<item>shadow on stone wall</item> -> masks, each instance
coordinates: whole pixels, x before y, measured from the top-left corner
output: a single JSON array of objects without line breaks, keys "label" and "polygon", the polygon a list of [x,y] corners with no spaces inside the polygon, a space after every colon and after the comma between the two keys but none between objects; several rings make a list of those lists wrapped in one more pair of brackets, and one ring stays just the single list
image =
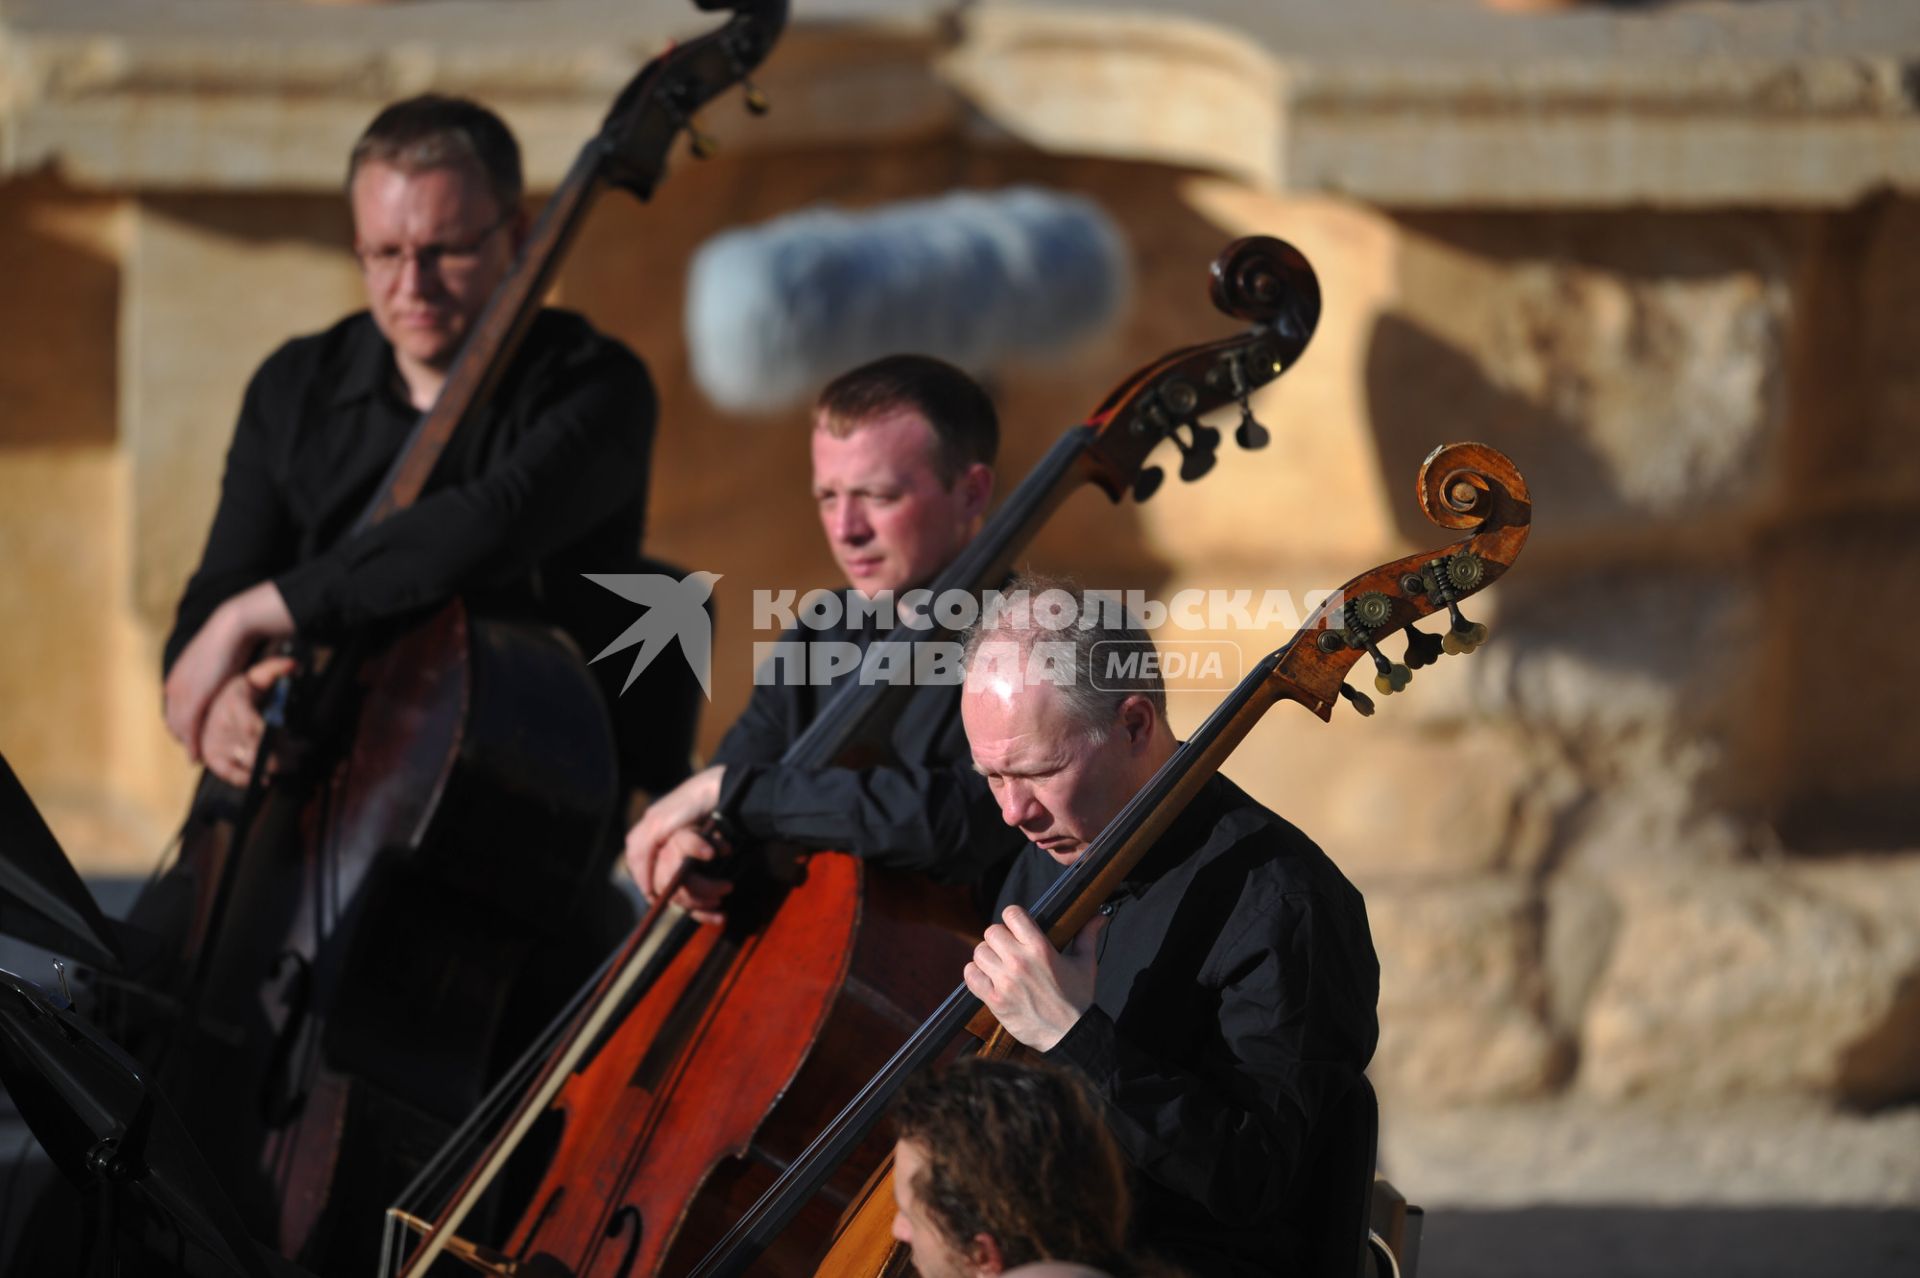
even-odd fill
[{"label": "shadow on stone wall", "polygon": [[196,235],[218,240],[231,249],[248,252],[286,245],[348,256],[353,244],[352,218],[344,193],[337,198],[288,194],[214,195],[184,194],[152,194],[143,198],[144,207],[157,215],[191,226]]},{"label": "shadow on stone wall", "polygon": [[[1406,315],[1389,313],[1378,318],[1368,341],[1365,375],[1371,435],[1381,476],[1395,482],[1413,473],[1438,441],[1474,440],[1506,452],[1526,478],[1537,508],[1536,536],[1544,531],[1551,540],[1558,514],[1573,504],[1618,504],[1622,497],[1595,451],[1580,440],[1572,422],[1552,408],[1494,383],[1476,357]],[[1416,544],[1434,540],[1434,528],[1409,502],[1390,506],[1399,533]]]},{"label": "shadow on stone wall", "polygon": [[1859,1110],[1871,1111],[1920,1100],[1920,966],[1913,967],[1901,981],[1882,1021],[1841,1051],[1836,1079],[1837,1094],[1842,1102]]},{"label": "shadow on stone wall", "polygon": [[114,337],[117,330],[121,271],[108,231],[116,201],[109,197],[78,194],[49,176],[0,184],[0,280],[4,280],[7,300],[0,315],[0,447],[111,445],[115,441],[118,375]]},{"label": "shadow on stone wall", "polygon": [[1750,788],[1788,848],[1811,852],[1886,851],[1920,848],[1920,664],[1912,638],[1920,629],[1920,606],[1908,584],[1920,578],[1920,350],[1920,261],[1911,249],[1920,232],[1920,201],[1883,195],[1814,223],[1797,285],[1795,348],[1791,359],[1783,488],[1776,516],[1757,544],[1773,641],[1757,708]]}]

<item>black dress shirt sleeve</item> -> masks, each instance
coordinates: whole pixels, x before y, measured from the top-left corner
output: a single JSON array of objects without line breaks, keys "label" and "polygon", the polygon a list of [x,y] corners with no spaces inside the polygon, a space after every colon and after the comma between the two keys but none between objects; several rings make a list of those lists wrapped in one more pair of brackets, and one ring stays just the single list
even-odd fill
[{"label": "black dress shirt sleeve", "polygon": [[[1371,1002],[1347,975],[1345,928],[1320,917],[1336,908],[1310,894],[1290,894],[1267,906],[1239,912],[1246,922],[1239,936],[1224,936],[1216,953],[1218,1039],[1194,1054],[1194,1045],[1122,1032],[1100,1007],[1090,1008],[1047,1055],[1082,1071],[1107,1101],[1112,1131],[1132,1165],[1163,1188],[1203,1208],[1226,1229],[1256,1229],[1276,1216],[1307,1141],[1313,1116],[1323,1111],[1330,1089],[1345,1086],[1355,1073],[1354,1053],[1371,1051]],[[1162,1048],[1188,1055],[1196,1069],[1170,1064]],[[1355,1033],[1367,1040],[1365,1050],[1352,1041]]]},{"label": "black dress shirt sleeve", "polygon": [[645,490],[656,397],[643,365],[631,356],[603,347],[594,357],[576,362],[548,381],[552,395],[533,411],[533,426],[478,478],[430,490],[411,506],[274,578],[301,633],[323,637],[448,598],[475,583],[527,575],[544,556],[576,539]]},{"label": "black dress shirt sleeve", "polygon": [[759,840],[779,839],[808,847],[837,849],[894,868],[924,873],[955,882],[969,881],[1003,861],[1022,839],[1001,822],[989,789],[970,767],[901,765],[867,768],[809,768],[749,763],[729,766],[723,781],[720,809],[744,834]]},{"label": "black dress shirt sleeve", "polygon": [[[758,841],[780,840],[812,848],[838,850],[897,869],[923,873],[951,882],[974,882],[1002,865],[1026,840],[1003,824],[985,780],[973,771],[953,706],[933,697],[914,700],[905,715],[947,714],[954,716],[942,732],[930,733],[935,744],[919,761],[868,767],[799,767],[780,762],[791,745],[817,716],[815,701],[831,691],[769,680],[757,683],[745,711],[724,737],[713,761],[726,766],[717,807],[736,832]],[[782,638],[792,641],[800,636],[789,630]]]}]

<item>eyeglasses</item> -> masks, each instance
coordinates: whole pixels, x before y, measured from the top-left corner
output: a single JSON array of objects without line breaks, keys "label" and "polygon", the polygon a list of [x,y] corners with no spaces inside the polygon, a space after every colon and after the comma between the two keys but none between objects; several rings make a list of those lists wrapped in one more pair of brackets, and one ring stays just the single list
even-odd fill
[{"label": "eyeglasses", "polygon": [[355,248],[355,254],[368,278],[388,281],[398,275],[403,265],[411,258],[422,273],[435,272],[447,278],[460,277],[476,269],[487,241],[511,220],[511,212],[492,223],[468,241],[454,243],[435,243],[412,248],[395,245]]}]

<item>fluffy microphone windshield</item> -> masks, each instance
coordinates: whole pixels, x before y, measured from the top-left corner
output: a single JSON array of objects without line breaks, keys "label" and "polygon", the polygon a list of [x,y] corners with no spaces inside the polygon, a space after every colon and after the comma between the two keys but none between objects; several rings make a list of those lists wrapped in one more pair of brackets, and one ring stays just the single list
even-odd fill
[{"label": "fluffy microphone windshield", "polygon": [[868,360],[903,351],[934,355],[979,373],[1010,357],[1057,349],[1094,333],[1117,317],[1126,299],[1128,276],[1125,242],[1113,223],[1092,201],[1033,188],[1014,188],[992,193],[960,193],[857,213],[818,208],[716,236],[699,249],[690,268],[685,325],[694,375],[709,398],[724,410],[765,411],[809,397],[828,380]]}]

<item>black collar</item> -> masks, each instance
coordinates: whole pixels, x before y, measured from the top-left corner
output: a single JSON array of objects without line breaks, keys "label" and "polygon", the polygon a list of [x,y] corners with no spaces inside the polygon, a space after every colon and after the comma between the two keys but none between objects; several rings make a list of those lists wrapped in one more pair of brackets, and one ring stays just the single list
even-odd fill
[{"label": "black collar", "polygon": [[341,375],[333,393],[333,407],[342,407],[386,392],[391,394],[394,380],[398,376],[391,346],[379,330],[370,313],[364,311],[352,318],[343,356]]}]

